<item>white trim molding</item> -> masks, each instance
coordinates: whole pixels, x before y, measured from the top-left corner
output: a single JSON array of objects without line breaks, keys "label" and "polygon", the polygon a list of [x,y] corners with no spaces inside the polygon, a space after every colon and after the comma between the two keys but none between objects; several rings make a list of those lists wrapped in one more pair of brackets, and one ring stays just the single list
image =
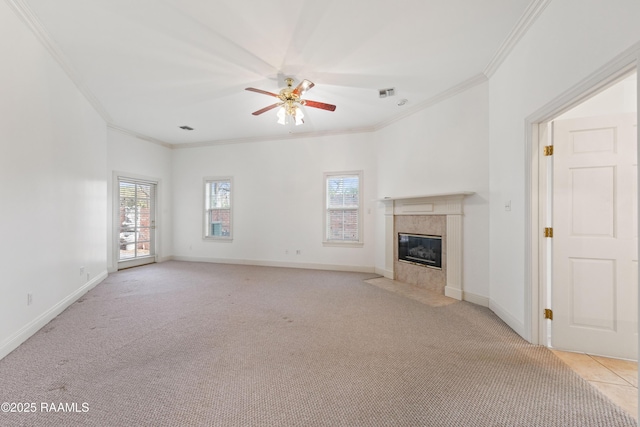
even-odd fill
[{"label": "white trim molding", "polygon": [[158,139],[123,128],[115,125],[111,123],[107,123],[107,127],[112,130],[123,134],[129,136],[133,137],[162,146],[166,148],[173,149],[174,145]]},{"label": "white trim molding", "polygon": [[360,266],[348,265],[330,264],[308,263],[280,262],[281,261],[263,260],[242,259],[226,258],[200,257],[180,256],[173,256],[172,260],[176,261],[195,262],[201,262],[222,264],[243,265],[277,267],[320,270],[353,272],[370,273],[376,273],[375,267],[371,266]]},{"label": "white trim molding", "polygon": [[[524,322],[521,333],[509,323],[518,333],[533,344],[543,344],[546,336],[545,324],[541,318],[541,304],[543,293],[540,270],[541,266],[539,241],[541,234],[539,216],[540,205],[539,201],[540,197],[539,157],[540,149],[538,126],[542,123],[549,121],[562,114],[591,97],[614,84],[638,67],[640,60],[640,41],[628,48],[591,74],[525,118],[524,127],[525,155],[524,159],[525,177],[525,278]],[[504,317],[494,310],[503,320],[507,321]]]},{"label": "white trim molding", "polygon": [[525,337],[526,328],[525,325],[521,322],[513,315],[492,299],[490,300],[489,309],[492,311],[512,329],[520,336]]},{"label": "white trim molding", "polygon": [[464,291],[466,292],[463,292],[463,300],[478,305],[489,308],[490,306],[490,299],[487,297],[473,293],[468,292]]},{"label": "white trim molding", "polygon": [[0,359],[4,358],[39,330],[61,313],[72,304],[79,299],[90,290],[107,278],[108,274],[106,270],[96,276],[91,280],[58,303],[24,326],[0,344]]},{"label": "white trim molding", "polygon": [[486,67],[483,74],[488,78],[492,77],[517,44],[527,32],[551,1],[552,0],[533,0],[523,14]]}]

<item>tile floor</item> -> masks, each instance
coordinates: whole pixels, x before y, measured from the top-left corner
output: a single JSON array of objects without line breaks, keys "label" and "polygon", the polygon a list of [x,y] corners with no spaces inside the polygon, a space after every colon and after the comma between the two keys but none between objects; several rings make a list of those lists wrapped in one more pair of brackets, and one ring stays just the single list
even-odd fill
[{"label": "tile floor", "polygon": [[577,373],[608,397],[615,403],[638,420],[638,382],[637,363],[635,362],[590,355],[582,353],[574,353],[555,350],[550,350]]},{"label": "tile floor", "polygon": [[457,302],[457,300],[450,298],[439,293],[438,292],[426,290],[413,285],[381,277],[367,280],[365,282],[378,287],[404,296],[430,306],[437,307],[452,304]]}]

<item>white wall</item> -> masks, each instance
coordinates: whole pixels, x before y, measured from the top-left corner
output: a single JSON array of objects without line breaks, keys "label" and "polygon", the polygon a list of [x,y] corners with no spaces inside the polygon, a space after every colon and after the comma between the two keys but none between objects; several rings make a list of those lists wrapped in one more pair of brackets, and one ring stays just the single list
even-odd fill
[{"label": "white wall", "polygon": [[637,112],[637,73],[633,72],[631,75],[618,82],[612,86],[583,102],[553,120],[560,120],[591,117],[616,114],[633,113]]},{"label": "white wall", "polygon": [[[525,330],[525,293],[526,289],[525,266],[525,119],[597,70],[625,50],[640,41],[640,3],[636,0],[618,0],[605,2],[600,0],[564,0],[551,2],[490,80],[490,248],[491,306],[512,328],[525,337],[530,338],[530,331]],[[512,200],[512,209],[509,213],[503,209],[506,200]]]},{"label": "white wall", "polygon": [[138,138],[109,127],[108,133],[107,168],[107,244],[108,264],[110,272],[117,270],[117,255],[118,247],[113,243],[118,233],[114,220],[113,208],[114,204],[114,174],[131,178],[148,179],[158,182],[156,208],[156,254],[159,261],[163,261],[171,257],[173,253],[172,206],[172,154],[173,150],[164,146]]},{"label": "white wall", "polygon": [[[173,150],[174,258],[192,260],[218,260],[226,262],[263,264],[299,267],[351,269],[374,271],[373,199],[377,193],[373,134],[349,135],[291,139]],[[364,246],[357,248],[323,247],[323,172],[364,170]],[[233,176],[233,242],[203,241],[203,178],[211,176]]]},{"label": "white wall", "polygon": [[[412,196],[464,191],[474,191],[475,195],[465,198],[463,228],[463,290],[471,296],[479,296],[488,301],[489,293],[489,140],[488,82],[484,82],[426,109],[422,110],[387,127],[376,133],[378,170],[378,198],[402,196]],[[376,267],[384,271],[384,211],[380,205],[377,210],[376,257]]]},{"label": "white wall", "polygon": [[[4,2],[0,2],[0,51],[3,61],[0,71],[0,231],[4,242],[0,249],[0,358],[6,355],[87,290],[106,276],[106,125],[42,45]],[[33,294],[32,305],[27,305],[27,293]]]}]

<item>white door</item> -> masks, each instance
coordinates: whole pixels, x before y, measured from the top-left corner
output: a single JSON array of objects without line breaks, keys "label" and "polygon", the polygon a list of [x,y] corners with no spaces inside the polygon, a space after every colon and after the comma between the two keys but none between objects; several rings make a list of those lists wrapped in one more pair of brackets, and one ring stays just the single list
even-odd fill
[{"label": "white door", "polygon": [[156,187],[155,183],[119,177],[118,181],[119,191],[119,214],[118,219],[119,223],[118,236],[118,268],[121,269],[155,262],[155,211]]},{"label": "white door", "polygon": [[638,278],[637,233],[637,199],[636,114],[554,121],[553,130],[553,216],[552,347],[559,349],[629,359],[637,359],[637,282]]}]

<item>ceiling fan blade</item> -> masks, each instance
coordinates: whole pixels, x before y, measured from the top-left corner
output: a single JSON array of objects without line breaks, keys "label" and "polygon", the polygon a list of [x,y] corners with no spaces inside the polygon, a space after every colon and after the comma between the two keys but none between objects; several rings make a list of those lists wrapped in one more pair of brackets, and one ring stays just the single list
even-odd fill
[{"label": "ceiling fan blade", "polygon": [[317,108],[329,111],[335,111],[336,107],[335,105],[314,101],[309,100],[305,100],[305,101],[304,105],[310,107]]},{"label": "ceiling fan blade", "polygon": [[263,90],[250,87],[251,88],[245,88],[245,90],[259,93],[276,97],[278,97],[278,95],[271,92],[265,91]]},{"label": "ceiling fan blade", "polygon": [[269,106],[263,108],[252,113],[255,117],[256,116],[268,111],[277,107],[281,104],[280,103],[276,103]]},{"label": "ceiling fan blade", "polygon": [[314,83],[308,80],[304,79],[293,91],[292,93],[296,94],[297,96],[301,96],[315,85]]}]

